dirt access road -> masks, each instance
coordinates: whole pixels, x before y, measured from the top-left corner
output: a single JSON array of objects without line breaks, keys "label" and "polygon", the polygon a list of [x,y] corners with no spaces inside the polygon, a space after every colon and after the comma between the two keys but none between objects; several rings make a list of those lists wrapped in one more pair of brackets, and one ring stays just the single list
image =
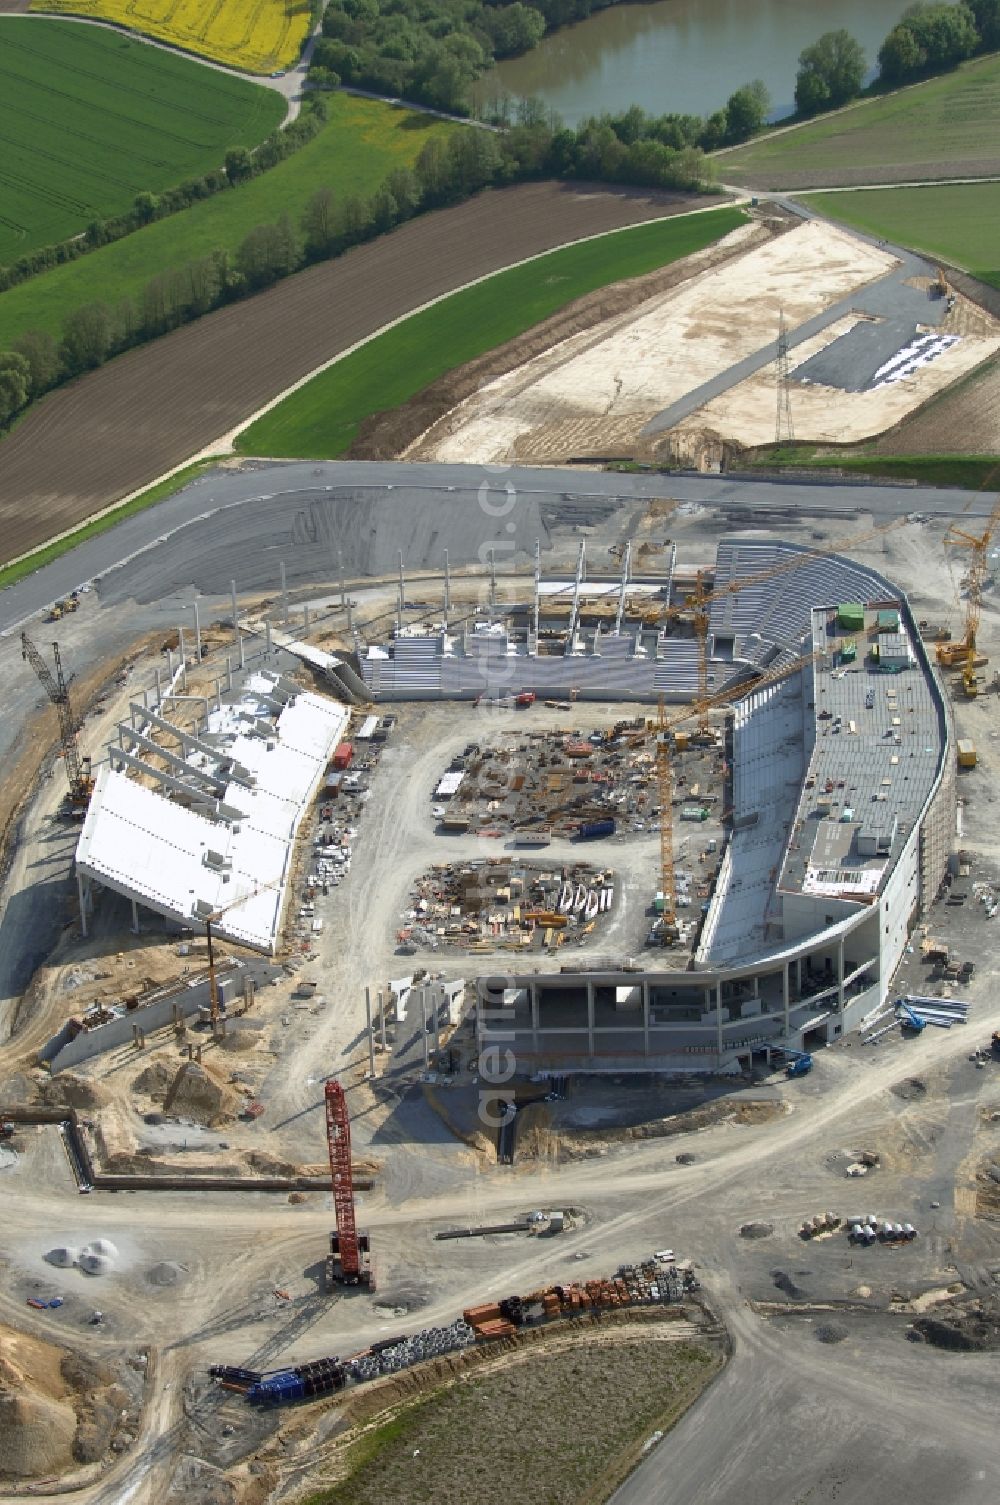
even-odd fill
[{"label": "dirt access road", "polygon": [[[311,1278],[331,1215],[319,1202],[293,1211],[275,1199],[103,1198],[82,1204],[68,1186],[23,1175],[6,1199],[5,1253],[15,1268],[44,1232],[70,1240],[97,1228],[138,1259],[180,1258],[188,1274],[183,1291],[144,1297],[138,1270],[101,1285],[109,1325],[127,1320],[133,1341],[150,1342],[163,1364],[144,1436],[157,1467],[142,1477],[133,1455],[83,1498],[104,1505],[126,1498],[140,1505],[163,1500],[177,1451],[211,1452],[229,1422],[248,1445],[252,1424],[241,1401],[222,1401],[204,1435],[183,1427],[182,1376],[216,1361],[239,1362],[266,1345],[272,1362],[306,1359],[409,1327],[445,1320],[466,1304],[565,1276],[574,1252],[586,1255],[585,1272],[598,1272],[668,1241],[699,1262],[711,1299],[735,1333],[733,1368],[626,1489],[623,1500],[662,1499],[663,1470],[676,1463],[670,1497],[682,1505],[799,1500],[803,1481],[836,1478],[844,1505],[869,1499],[873,1482],[919,1504],[942,1498],[943,1470],[951,1470],[961,1505],[984,1505],[996,1498],[997,1474],[986,1410],[1000,1370],[996,1357],[940,1355],[906,1345],[902,1326],[873,1307],[851,1341],[835,1349],[816,1347],[806,1322],[786,1334],[745,1305],[766,1295],[770,1264],[784,1264],[841,1300],[861,1281],[928,1287],[955,1263],[950,1240],[964,1236],[955,1213],[944,1207],[941,1227],[895,1257],[881,1249],[863,1262],[841,1242],[804,1249],[793,1232],[805,1211],[839,1199],[825,1162],[831,1147],[865,1141],[919,1114],[891,1091],[903,1075],[967,1070],[967,1092],[995,1093],[995,1079],[962,1062],[968,1041],[936,1034],[880,1053],[826,1052],[810,1080],[783,1086],[794,1111],[760,1130],[711,1128],[689,1142],[698,1159],[691,1167],[674,1164],[677,1141],[655,1142],[555,1170],[529,1167],[483,1175],[459,1168],[435,1196],[391,1206],[381,1192],[366,1198],[363,1213],[387,1272],[377,1307],[363,1295],[316,1307]],[[431,1231],[445,1223],[493,1219],[557,1200],[586,1209],[586,1224],[562,1239],[434,1245]],[[913,1177],[890,1170],[864,1192],[878,1207],[905,1207]],[[764,1213],[774,1226],[773,1240],[753,1247],[735,1237],[740,1222]],[[976,990],[977,1037],[1000,1021],[987,1001],[996,976],[991,968]],[[292,1291],[293,1313],[257,1315],[273,1281]],[[16,1280],[0,1293],[3,1316],[17,1321]],[[403,1316],[391,1309],[408,1288],[419,1309]],[[46,1332],[68,1318],[40,1318]],[[706,1448],[706,1435],[726,1440]]]},{"label": "dirt access road", "polygon": [[218,311],[126,356],[52,394],[31,410],[0,448],[0,524],[3,530],[3,560],[16,557],[142,486],[204,449],[308,373],[392,321],[478,277],[581,238],[701,207],[713,201],[605,186],[534,183],[485,193],[463,205],[419,218],[371,244],[298,274],[266,293]]}]

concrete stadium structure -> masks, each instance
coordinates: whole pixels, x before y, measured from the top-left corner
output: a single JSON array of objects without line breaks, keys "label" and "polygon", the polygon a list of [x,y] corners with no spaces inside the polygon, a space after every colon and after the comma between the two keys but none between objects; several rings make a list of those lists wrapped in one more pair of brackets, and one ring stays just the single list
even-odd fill
[{"label": "concrete stadium structure", "polygon": [[[643,961],[607,962],[587,969],[479,979],[479,1046],[511,1050],[520,1070],[736,1070],[756,1053],[834,1041],[883,1003],[913,927],[940,890],[952,844],[955,810],[955,770],[947,705],[905,598],[883,575],[838,557],[811,557],[794,571],[762,581],[759,574],[780,564],[795,546],[728,539],[719,545],[715,589],[754,577],[754,583],[715,598],[710,617],[709,660],[717,683],[734,687],[745,677],[801,657],[804,664],[781,681],[749,692],[736,703],[728,723],[725,804],[730,813],[724,853],[693,954],[652,953]],[[615,693],[602,678],[601,697]]]},{"label": "concrete stadium structure", "polygon": [[234,676],[225,695],[217,684],[215,697],[166,694],[154,708],[134,701],[100,769],[75,854],[82,934],[86,935],[95,884],[130,899],[137,932],[140,906],[177,926],[201,930],[209,919],[218,934],[269,955],[277,946],[299,825],[319,788],[331,756],[348,725],[349,711],[343,703],[302,689],[273,669],[255,668]]}]

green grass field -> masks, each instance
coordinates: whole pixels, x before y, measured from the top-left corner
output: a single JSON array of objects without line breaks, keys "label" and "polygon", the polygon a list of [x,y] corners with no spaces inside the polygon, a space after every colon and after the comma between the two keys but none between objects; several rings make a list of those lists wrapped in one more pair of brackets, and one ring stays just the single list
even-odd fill
[{"label": "green grass field", "polygon": [[0,19],[0,265],[8,265],[25,253],[80,233],[93,219],[106,218],[129,208],[139,191],[156,192],[221,165],[228,147],[256,145],[283,121],[286,103],[273,91],[100,28],[66,22],[5,16]]},{"label": "green grass field", "polygon": [[949,261],[987,283],[1000,288],[1000,183],[802,195],[807,203],[824,214],[879,237]]},{"label": "green grass field", "polygon": [[[317,188],[328,185],[338,195],[371,192],[395,166],[411,164],[428,137],[463,128],[374,101],[336,94],[328,97],[329,119],[315,139],[278,165],[242,186],[220,193],[79,259],[8,290],[0,296],[0,350],[7,348],[14,337],[30,328],[47,330],[58,337],[66,314],[87,303],[102,300],[112,307],[126,297],[137,298],[146,282],[153,276],[222,247],[233,253],[246,234],[257,224],[277,220],[283,212],[296,224],[308,199]],[[213,78],[220,75],[187,64]],[[72,25],[73,32],[88,30],[80,25]],[[150,54],[156,50],[132,43]]]},{"label": "green grass field", "polygon": [[594,289],[651,271],[703,248],[744,221],[741,211],[725,208],[648,224],[555,251],[457,293],[387,331],[313,379],[248,428],[237,442],[241,453],[274,457],[335,458],[349,448],[363,419],[401,405],[443,374],[502,344]]},{"label": "green grass field", "polygon": [[719,174],[724,181],[767,187],[825,187],[888,179],[879,175],[896,169],[894,176],[921,177],[935,164],[953,164],[955,176],[981,176],[1000,162],[1000,56],[991,56],[970,63],[951,73],[892,94],[871,98],[830,116],[716,157]]},{"label": "green grass field", "polygon": [[801,445],[758,453],[754,466],[762,470],[793,469],[824,469],[841,470],[848,474],[857,474],[899,480],[912,480],[922,485],[976,490],[1000,490],[1000,460],[996,456],[955,454],[894,456],[856,454],[816,454],[813,446]]}]

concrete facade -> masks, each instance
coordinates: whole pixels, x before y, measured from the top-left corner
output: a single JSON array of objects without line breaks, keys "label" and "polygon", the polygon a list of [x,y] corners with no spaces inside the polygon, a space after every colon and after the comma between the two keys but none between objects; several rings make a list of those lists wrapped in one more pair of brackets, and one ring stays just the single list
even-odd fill
[{"label": "concrete facade", "polygon": [[[746,758],[749,774],[735,770],[733,820],[698,950],[687,965],[661,967],[656,954],[620,967],[480,979],[476,989],[478,1046],[510,1052],[520,1071],[736,1071],[758,1052],[831,1043],[883,1005],[916,922],[932,903],[944,878],[954,834],[956,773],[948,706],[906,601],[888,582],[872,575],[883,599],[896,601],[910,667],[898,676],[876,672],[874,655],[842,667],[835,648],[779,691],[752,694],[733,714],[745,732],[733,742],[735,759]],[[812,599],[810,613],[836,604]],[[767,728],[772,720],[780,731],[776,744]],[[781,794],[793,774],[799,788]],[[780,764],[778,744],[787,749],[787,764]],[[765,732],[749,734],[756,716]],[[834,715],[841,700],[851,715]]]}]

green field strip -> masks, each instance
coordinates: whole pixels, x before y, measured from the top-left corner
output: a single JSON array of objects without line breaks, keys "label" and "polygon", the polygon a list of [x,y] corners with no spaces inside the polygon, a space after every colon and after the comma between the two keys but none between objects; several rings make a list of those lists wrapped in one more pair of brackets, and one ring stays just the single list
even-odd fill
[{"label": "green field strip", "polygon": [[[277,220],[284,212],[296,226],[309,197],[320,187],[330,187],[337,196],[372,193],[394,167],[412,164],[426,140],[464,128],[383,104],[342,94],[329,97],[329,119],[315,138],[278,165],[249,182],[206,199],[72,262],[52,269],[0,295],[0,351],[20,334],[35,327],[59,336],[65,316],[89,302],[102,301],[113,307],[124,298],[138,299],[149,279],[219,249],[235,252],[245,235],[258,224]],[[0,231],[0,263],[4,236]],[[8,212],[0,201],[0,214]]]},{"label": "green field strip", "polygon": [[746,221],[740,209],[724,208],[676,217],[609,234],[557,250],[471,286],[402,321],[312,379],[245,430],[237,442],[238,452],[272,457],[335,458],[349,449],[361,423],[371,415],[400,406],[441,376],[517,336],[581,296],[617,281],[642,275],[700,250]]},{"label": "green field strip", "polygon": [[953,263],[985,283],[1000,288],[1000,182],[800,195],[806,203],[831,219],[838,220],[877,237]]}]

